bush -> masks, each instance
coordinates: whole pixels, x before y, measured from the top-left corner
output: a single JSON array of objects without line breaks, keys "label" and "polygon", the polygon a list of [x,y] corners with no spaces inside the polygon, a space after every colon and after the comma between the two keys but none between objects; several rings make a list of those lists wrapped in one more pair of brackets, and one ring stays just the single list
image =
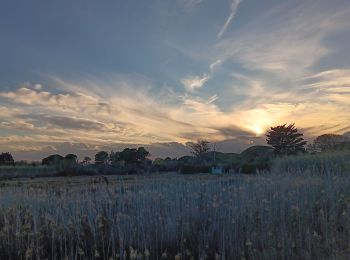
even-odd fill
[{"label": "bush", "polygon": [[243,162],[240,169],[241,173],[248,174],[253,174],[257,172],[258,171],[269,171],[271,167],[271,164],[269,160],[265,161],[261,161],[247,162]]},{"label": "bush", "polygon": [[43,165],[33,167],[32,165],[17,165],[15,166],[0,166],[0,179],[3,178],[16,178],[37,177],[48,177],[53,176],[55,175],[56,171],[55,167],[51,166]]},{"label": "bush", "polygon": [[173,172],[178,170],[179,168],[180,162],[176,159],[172,159],[168,157],[165,159],[158,158],[153,161],[152,166],[152,171],[161,172]]},{"label": "bush", "polygon": [[209,173],[211,172],[211,168],[210,166],[192,165],[182,165],[180,169],[181,173],[186,174],[204,173]]},{"label": "bush", "polygon": [[243,151],[240,155],[240,160],[235,169],[245,174],[253,174],[257,172],[258,171],[269,171],[271,168],[271,163],[273,156],[274,158],[273,150],[271,147],[265,146],[252,146]]},{"label": "bush", "polygon": [[89,167],[83,167],[79,166],[81,167],[77,167],[72,170],[64,170],[56,172],[56,174],[55,175],[60,177],[75,176],[92,176],[97,175],[99,174],[97,170],[93,168]]}]

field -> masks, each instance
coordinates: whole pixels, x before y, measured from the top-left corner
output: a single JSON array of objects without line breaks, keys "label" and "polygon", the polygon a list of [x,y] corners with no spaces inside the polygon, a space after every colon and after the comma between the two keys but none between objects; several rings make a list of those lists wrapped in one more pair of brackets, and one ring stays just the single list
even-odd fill
[{"label": "field", "polygon": [[350,259],[350,177],[331,175],[300,176],[284,175],[230,175],[218,177],[207,175],[181,175],[173,173],[145,176],[109,177],[109,184],[92,182],[93,177],[19,179],[1,182],[0,199],[0,259],[196,259]]},{"label": "field", "polygon": [[30,165],[25,165],[7,166],[1,165],[0,168],[0,179],[9,179],[25,177],[29,178],[32,177],[46,176],[46,177],[55,175],[57,170],[56,167],[41,165],[37,165],[34,167]]}]

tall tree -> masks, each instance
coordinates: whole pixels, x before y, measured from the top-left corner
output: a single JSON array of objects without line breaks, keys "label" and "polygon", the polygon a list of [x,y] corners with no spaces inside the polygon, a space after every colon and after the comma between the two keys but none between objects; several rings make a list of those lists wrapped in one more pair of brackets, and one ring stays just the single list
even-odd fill
[{"label": "tall tree", "polygon": [[64,159],[65,158],[60,155],[57,154],[51,155],[43,159],[42,160],[42,165],[58,165],[62,163]]},{"label": "tall tree", "polygon": [[136,163],[137,161],[137,156],[136,158],[137,150],[138,149],[132,148],[125,148],[124,150],[120,152],[119,157],[119,158],[125,162],[125,164],[129,164]]},{"label": "tall tree", "polygon": [[14,160],[11,154],[12,153],[6,152],[5,153],[1,153],[0,156],[0,165],[14,165]]},{"label": "tall tree", "polygon": [[210,151],[210,147],[209,144],[211,144],[207,141],[202,139],[198,139],[197,142],[193,143],[188,143],[189,148],[191,149],[191,153],[196,157],[198,158],[202,158],[204,154]]},{"label": "tall tree", "polygon": [[95,164],[99,165],[104,164],[106,164],[108,161],[109,155],[108,153],[104,151],[102,151],[98,152],[95,156]]},{"label": "tall tree", "polygon": [[119,158],[120,160],[124,160],[126,164],[141,163],[145,161],[150,154],[144,147],[139,147],[138,149],[132,148],[131,149],[129,148],[124,149],[123,151],[119,153]]},{"label": "tall tree", "polygon": [[111,151],[109,157],[110,162],[113,164],[118,163],[120,160],[121,162],[120,152],[117,152]]},{"label": "tall tree", "polygon": [[150,156],[149,150],[148,152],[144,147],[139,147],[137,150],[136,155],[138,163],[139,161],[140,163],[145,161],[148,156]]},{"label": "tall tree", "polygon": [[64,159],[64,166],[66,170],[70,170],[76,166],[78,161],[77,156],[78,155],[72,154],[67,154]]},{"label": "tall tree", "polygon": [[68,162],[73,164],[77,163],[77,155],[73,154],[68,154],[65,156],[65,160]]},{"label": "tall tree", "polygon": [[284,124],[279,126],[269,128],[271,129],[266,134],[267,140],[266,138],[267,143],[273,147],[276,154],[281,155],[287,155],[296,154],[299,152],[305,152],[305,146],[307,142],[302,138],[303,134],[298,132],[298,130],[293,123],[289,125]]}]

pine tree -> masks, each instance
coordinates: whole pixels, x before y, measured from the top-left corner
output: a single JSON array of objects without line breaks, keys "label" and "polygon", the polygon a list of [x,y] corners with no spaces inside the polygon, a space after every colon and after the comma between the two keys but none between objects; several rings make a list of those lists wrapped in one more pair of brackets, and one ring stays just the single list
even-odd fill
[{"label": "pine tree", "polygon": [[305,146],[307,142],[302,138],[303,134],[298,132],[297,127],[296,129],[293,123],[287,126],[285,124],[280,126],[272,127],[271,128],[266,135],[267,137],[267,144],[271,145],[274,149],[275,153],[279,155],[289,155],[296,154],[300,152],[305,152]]}]

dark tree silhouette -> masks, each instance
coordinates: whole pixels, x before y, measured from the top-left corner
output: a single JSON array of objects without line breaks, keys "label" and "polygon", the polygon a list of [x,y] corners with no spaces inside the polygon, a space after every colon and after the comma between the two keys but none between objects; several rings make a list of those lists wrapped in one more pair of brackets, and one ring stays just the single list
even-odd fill
[{"label": "dark tree silhouette", "polygon": [[64,166],[65,170],[71,170],[76,166],[77,166],[78,161],[77,158],[78,158],[77,155],[73,154],[67,154],[64,159]]},{"label": "dark tree silhouette", "polygon": [[273,127],[267,132],[266,137],[267,144],[271,145],[274,149],[274,152],[279,155],[287,155],[296,154],[299,152],[305,152],[305,146],[307,142],[302,138],[303,134],[298,132],[297,128],[292,124],[288,125],[284,124],[284,125]]},{"label": "dark tree silhouette", "polygon": [[83,164],[86,164],[84,165],[90,164],[91,160],[91,158],[89,156],[85,156],[83,160]]},{"label": "dark tree silhouette", "polygon": [[140,147],[137,149],[136,158],[137,156],[137,161],[140,162],[144,162],[148,156],[150,156],[149,150],[148,152],[144,147]]},{"label": "dark tree silhouette", "polygon": [[68,154],[65,156],[65,160],[70,162],[73,163],[77,163],[77,155],[73,154]]},{"label": "dark tree silhouette", "polygon": [[139,147],[138,149],[132,148],[133,149],[127,148],[123,150],[123,151],[118,154],[120,160],[124,160],[126,164],[141,163],[145,161],[146,159],[150,154],[144,147]]},{"label": "dark tree silhouette", "polygon": [[347,141],[349,139],[342,135],[332,134],[324,134],[319,136],[314,140],[313,145],[314,150],[323,151],[335,149],[337,146],[338,145]]},{"label": "dark tree silhouette", "polygon": [[42,160],[42,165],[57,165],[61,163],[64,159],[65,158],[60,155],[57,154],[51,155],[43,159]]},{"label": "dark tree silhouette", "polygon": [[121,161],[120,152],[116,152],[112,151],[111,152],[109,156],[109,159],[112,164],[119,163],[117,162]]},{"label": "dark tree silhouette", "polygon": [[125,148],[124,150],[120,152],[119,157],[119,159],[124,161],[126,163],[124,164],[129,164],[136,163],[137,161],[136,155],[137,151],[137,149],[133,148]]},{"label": "dark tree silhouette", "polygon": [[210,151],[209,142],[205,140],[201,139],[200,139],[195,143],[189,143],[188,145],[191,150],[191,152],[194,156],[198,158],[202,158],[204,154]]},{"label": "dark tree silhouette", "polygon": [[99,165],[102,164],[106,164],[108,161],[109,155],[108,153],[104,151],[102,151],[98,152],[95,156],[95,164]]},{"label": "dark tree silhouette", "polygon": [[1,153],[0,156],[0,165],[14,165],[14,160],[12,156],[9,152],[4,152],[6,153]]}]

